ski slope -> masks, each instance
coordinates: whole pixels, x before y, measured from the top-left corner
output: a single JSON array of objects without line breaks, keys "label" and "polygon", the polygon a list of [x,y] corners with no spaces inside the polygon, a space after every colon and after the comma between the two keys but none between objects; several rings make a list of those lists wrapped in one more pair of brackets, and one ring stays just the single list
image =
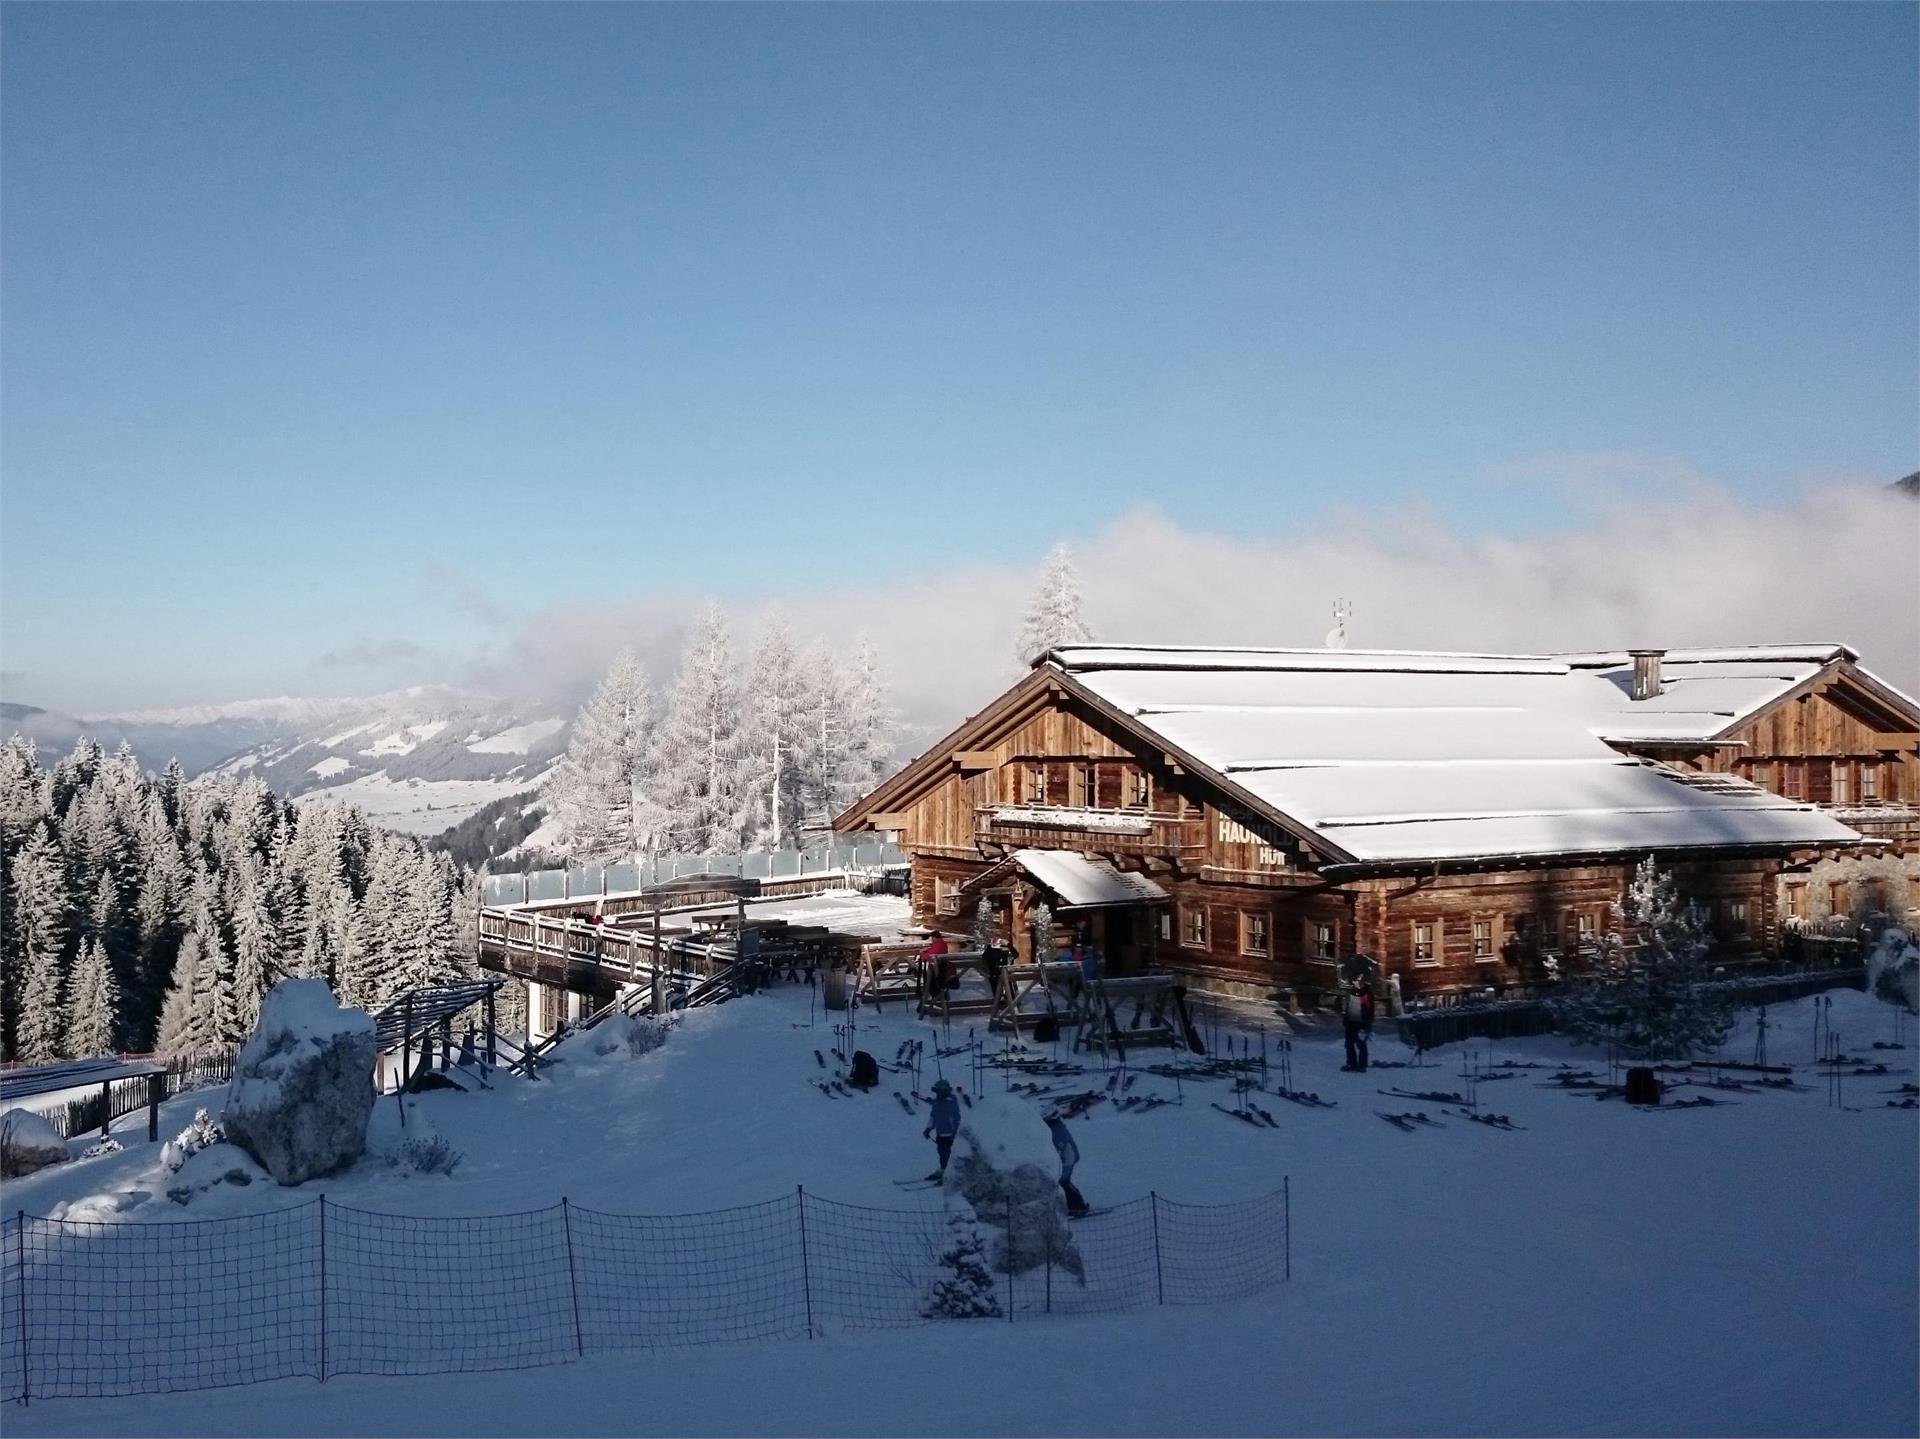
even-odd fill
[{"label": "ski slope", "polygon": [[[1102,1102],[1073,1125],[1083,1158],[1074,1178],[1096,1206],[1148,1193],[1201,1203],[1265,1194],[1292,1177],[1293,1282],[1244,1302],[1012,1324],[978,1321],[792,1343],[685,1350],[493,1375],[276,1382],[242,1389],[122,1400],[43,1400],[5,1414],[8,1434],[947,1434],[1912,1434],[1920,1424],[1916,1277],[1917,1115],[1878,1107],[1910,1074],[1847,1080],[1840,1109],[1813,1072],[1811,1003],[1770,1008],[1769,1058],[1801,1063],[1802,1091],[1734,1094],[1723,1108],[1645,1112],[1537,1087],[1546,1069],[1481,1086],[1481,1109],[1512,1115],[1518,1132],[1498,1132],[1378,1089],[1459,1089],[1461,1049],[1442,1051],[1427,1068],[1341,1074],[1337,1034],[1301,1034],[1294,1042],[1295,1085],[1338,1101],[1317,1110],[1262,1096],[1279,1128],[1254,1128],[1212,1107],[1232,1103],[1225,1083],[1182,1083],[1179,1104],[1127,1115]],[[487,1214],[572,1202],[625,1213],[686,1213],[808,1192],[872,1207],[938,1207],[939,1197],[894,1186],[931,1166],[931,1146],[889,1093],[830,1099],[811,1084],[834,1036],[803,990],[784,989],[690,1015],[663,1049],[639,1059],[574,1053],[546,1079],[472,1096],[429,1094],[409,1101],[409,1133],[437,1130],[465,1155],[452,1176],[410,1176],[372,1158],[320,1186],[217,1188],[184,1212],[160,1197],[123,1211],[129,1219],[185,1219],[304,1203],[317,1188],[346,1205],[411,1214]],[[158,1195],[150,1146],[8,1183],[6,1208],[97,1215],[132,1190]],[[1839,990],[1830,1013],[1850,1051],[1893,1036],[1890,1008]],[[863,1013],[859,1042],[884,1060],[925,1027],[896,1012]],[[1493,1061],[1593,1064],[1593,1055],[1548,1038],[1493,1045]],[[1406,1134],[1375,1115],[1422,1108],[1444,1125]],[[375,1150],[398,1136],[395,1099],[376,1109]],[[1749,1015],[1726,1054],[1753,1057]],[[1175,1095],[1172,1083],[1141,1074],[1132,1091]],[[1883,1054],[1893,1069],[1914,1068],[1910,1048]],[[190,1098],[169,1107],[169,1122],[185,1123]],[[1375,1060],[1411,1057],[1387,1040]],[[964,1055],[944,1072],[969,1084]]]}]

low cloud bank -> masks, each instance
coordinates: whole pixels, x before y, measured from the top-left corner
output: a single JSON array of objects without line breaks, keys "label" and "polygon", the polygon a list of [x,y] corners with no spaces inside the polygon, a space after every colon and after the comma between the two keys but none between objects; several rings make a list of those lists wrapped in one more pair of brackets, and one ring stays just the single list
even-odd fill
[{"label": "low cloud bank", "polygon": [[[1694,483],[1659,499],[1642,490],[1588,501],[1577,526],[1523,537],[1462,534],[1430,515],[1350,512],[1285,535],[1226,534],[1189,529],[1150,509],[1130,512],[1072,542],[1097,637],[1116,642],[1304,646],[1323,644],[1336,596],[1353,603],[1352,647],[1514,651],[1834,640],[1854,645],[1869,668],[1910,692],[1920,691],[1920,503],[1882,487],[1827,487],[1788,505],[1759,508],[1717,488]],[[781,599],[797,630],[843,645],[865,632],[883,660],[913,742],[931,737],[982,705],[1014,677],[1013,637],[1036,576],[1035,567],[963,560],[898,583],[844,587]],[[599,606],[559,606],[536,615],[472,676],[480,686],[578,701],[620,644],[634,645],[661,684],[672,678],[686,622],[702,597],[686,594]],[[751,639],[757,613],[735,613],[742,647]]]}]

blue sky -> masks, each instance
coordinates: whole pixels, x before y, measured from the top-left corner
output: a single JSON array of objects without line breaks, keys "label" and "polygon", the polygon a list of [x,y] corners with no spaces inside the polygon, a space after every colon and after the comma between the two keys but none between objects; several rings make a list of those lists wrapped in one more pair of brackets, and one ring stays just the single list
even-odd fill
[{"label": "blue sky", "polygon": [[1885,481],[1919,466],[1917,15],[1912,6],[433,6],[13,5],[0,10],[1,638],[7,698],[81,709],[371,687],[446,676],[547,609],[711,593],[738,604],[974,562],[1019,566],[1144,504],[1195,533],[1300,535],[1337,509],[1422,514],[1458,534],[1561,535],[1579,521],[1566,477],[1594,453],[1664,457],[1764,508],[1836,480]]}]

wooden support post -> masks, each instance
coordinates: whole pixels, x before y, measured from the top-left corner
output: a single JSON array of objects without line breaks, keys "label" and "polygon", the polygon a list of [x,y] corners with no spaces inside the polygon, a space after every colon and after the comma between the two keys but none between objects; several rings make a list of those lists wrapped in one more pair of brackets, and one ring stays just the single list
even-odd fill
[{"label": "wooden support post", "polygon": [[667,983],[662,944],[662,902],[657,896],[654,901],[652,930],[653,936],[652,960],[653,974],[652,1011],[656,1017],[665,1015],[668,1010],[666,989]]},{"label": "wooden support post", "polygon": [[452,1036],[451,1015],[442,1018],[439,1031],[440,1048],[438,1068],[443,1072],[450,1067],[452,1056]]},{"label": "wooden support post", "polygon": [[102,1083],[103,1117],[101,1132],[102,1139],[109,1136],[112,1114],[111,1080]]},{"label": "wooden support post", "polygon": [[403,998],[403,1039],[400,1081],[396,1091],[396,1101],[403,1129],[406,1125],[404,1097],[411,1066],[411,1033],[412,995],[410,990]]},{"label": "wooden support post", "polygon": [[496,1066],[496,1024],[495,993],[491,990],[487,993],[484,1003],[485,1045],[486,1065],[490,1069]]},{"label": "wooden support post", "polygon": [[159,1127],[158,1116],[160,1103],[164,1096],[165,1080],[165,1073],[156,1073],[148,1076],[148,1101],[149,1119],[148,1134],[149,1142],[157,1142],[159,1138]]}]

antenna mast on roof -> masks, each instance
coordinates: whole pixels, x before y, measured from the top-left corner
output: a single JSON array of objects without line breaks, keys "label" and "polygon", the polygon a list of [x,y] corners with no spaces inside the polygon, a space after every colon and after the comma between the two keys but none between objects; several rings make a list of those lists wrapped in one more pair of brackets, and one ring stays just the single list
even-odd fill
[{"label": "antenna mast on roof", "polygon": [[1352,615],[1353,608],[1351,602],[1344,599],[1336,599],[1333,604],[1334,624],[1327,634],[1324,642],[1326,648],[1336,650],[1346,649],[1348,642],[1348,623]]}]

